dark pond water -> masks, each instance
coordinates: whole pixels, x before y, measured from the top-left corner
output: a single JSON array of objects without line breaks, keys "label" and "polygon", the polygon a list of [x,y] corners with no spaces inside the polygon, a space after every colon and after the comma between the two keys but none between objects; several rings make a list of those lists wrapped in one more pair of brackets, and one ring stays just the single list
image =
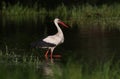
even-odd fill
[{"label": "dark pond water", "polygon": [[[107,26],[106,26],[105,30],[104,28],[103,30],[101,25],[96,25],[92,24],[88,26],[80,25],[79,26],[75,24],[71,28],[67,29],[62,28],[65,38],[65,42],[59,46],[55,49],[54,54],[61,54],[63,58],[67,59],[68,57],[72,57],[77,60],[83,58],[86,60],[95,60],[106,61],[106,60],[114,57],[115,60],[118,60],[120,55],[120,33],[119,29]],[[44,23],[42,19],[43,18],[38,17],[34,18],[27,18],[29,19],[23,18],[14,18],[7,16],[8,17],[4,17],[0,18],[1,25],[0,26],[0,50],[5,51],[7,45],[7,47],[9,51],[13,51],[17,54],[27,54],[29,55],[34,54],[31,49],[30,44],[35,41],[42,38],[43,37],[53,34],[57,32],[53,22],[50,21],[54,19],[49,18],[45,18]],[[36,49],[37,53],[41,53],[38,55],[44,55],[44,53],[40,52],[42,49]],[[113,24],[112,26],[114,26]],[[69,26],[69,23],[68,24]],[[88,28],[85,28],[86,27]]]}]

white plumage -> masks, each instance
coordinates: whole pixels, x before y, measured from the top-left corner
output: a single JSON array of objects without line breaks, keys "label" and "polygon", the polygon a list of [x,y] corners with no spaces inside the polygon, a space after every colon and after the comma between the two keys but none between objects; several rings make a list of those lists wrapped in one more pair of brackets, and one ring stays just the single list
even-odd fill
[{"label": "white plumage", "polygon": [[55,34],[57,35],[49,36],[42,40],[45,42],[53,44],[58,45],[64,42],[64,36],[59,36],[61,35]]}]

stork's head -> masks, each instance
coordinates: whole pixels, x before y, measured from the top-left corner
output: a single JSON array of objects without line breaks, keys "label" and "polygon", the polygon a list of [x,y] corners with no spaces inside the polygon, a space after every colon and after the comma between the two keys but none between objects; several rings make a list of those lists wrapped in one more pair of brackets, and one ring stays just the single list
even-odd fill
[{"label": "stork's head", "polygon": [[67,28],[69,27],[63,22],[61,20],[57,18],[56,19],[55,17],[54,22],[62,25]]}]

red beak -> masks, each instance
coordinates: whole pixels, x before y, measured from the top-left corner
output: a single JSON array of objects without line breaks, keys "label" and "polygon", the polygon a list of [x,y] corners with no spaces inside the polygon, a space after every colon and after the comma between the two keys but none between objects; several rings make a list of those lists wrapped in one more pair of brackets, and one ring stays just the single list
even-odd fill
[{"label": "red beak", "polygon": [[59,20],[59,24],[63,25],[64,27],[68,28],[68,27],[64,22],[60,21]]}]

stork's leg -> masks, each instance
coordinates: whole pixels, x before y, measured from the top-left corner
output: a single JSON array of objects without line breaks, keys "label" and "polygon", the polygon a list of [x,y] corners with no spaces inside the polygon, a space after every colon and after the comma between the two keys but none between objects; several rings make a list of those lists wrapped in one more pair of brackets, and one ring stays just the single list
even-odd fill
[{"label": "stork's leg", "polygon": [[55,63],[53,61],[53,51],[55,47],[53,47],[52,49],[51,47],[50,56],[51,63]]},{"label": "stork's leg", "polygon": [[48,57],[49,49],[48,49],[45,54],[45,58],[47,62],[48,61]]},{"label": "stork's leg", "polygon": [[53,51],[55,47],[54,47],[52,48],[51,48],[50,53],[50,57],[52,60],[53,55]]},{"label": "stork's leg", "polygon": [[48,49],[45,54],[45,57],[48,58],[49,49]]}]

